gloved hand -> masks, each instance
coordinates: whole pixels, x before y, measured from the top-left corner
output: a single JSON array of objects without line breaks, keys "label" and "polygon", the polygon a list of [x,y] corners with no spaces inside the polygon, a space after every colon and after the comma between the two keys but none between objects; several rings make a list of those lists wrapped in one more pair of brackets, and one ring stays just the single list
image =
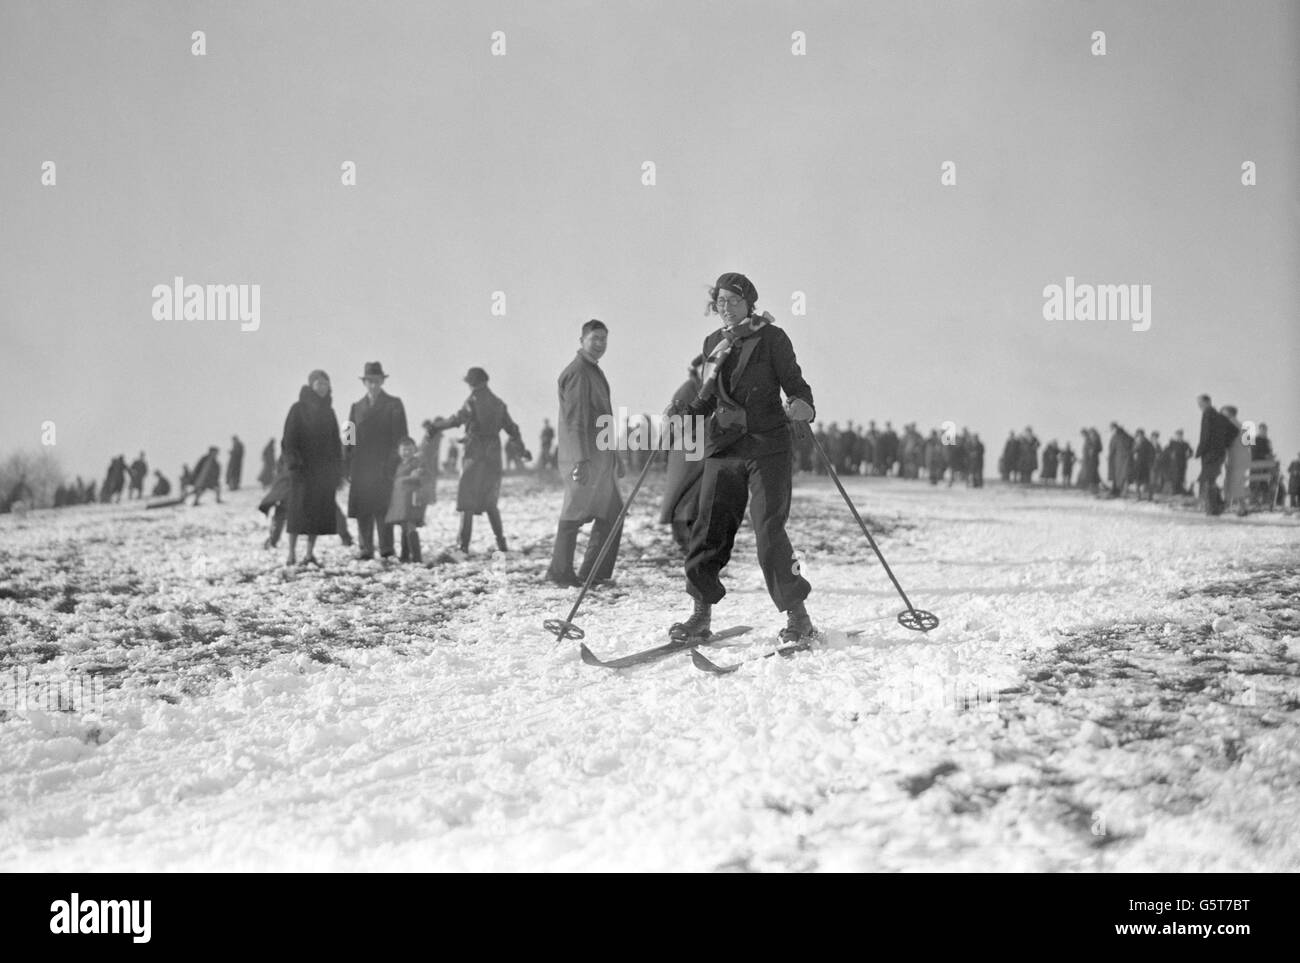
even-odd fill
[{"label": "gloved hand", "polygon": [[590,481],[590,471],[589,462],[585,461],[577,462],[571,472],[571,479],[580,486],[584,486]]},{"label": "gloved hand", "polygon": [[798,398],[793,398],[787,404],[785,409],[787,414],[792,420],[804,422],[808,422],[812,421],[815,415],[812,407],[802,399]]},{"label": "gloved hand", "polygon": [[532,461],[533,457],[532,453],[526,449],[522,453],[522,461]]}]

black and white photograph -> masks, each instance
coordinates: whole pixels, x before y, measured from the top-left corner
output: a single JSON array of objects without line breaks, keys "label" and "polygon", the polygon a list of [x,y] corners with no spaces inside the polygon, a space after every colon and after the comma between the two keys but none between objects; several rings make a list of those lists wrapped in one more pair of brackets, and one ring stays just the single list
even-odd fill
[{"label": "black and white photograph", "polygon": [[[1300,5],[1293,1],[803,0],[0,1],[0,870],[7,874],[406,873],[507,874],[1274,874],[1300,871]],[[1178,905],[1233,890],[1120,888],[1126,913],[1094,914],[1097,927],[1170,925],[1151,905],[1223,934],[1251,917]],[[38,922],[59,934],[109,925],[74,899]]]}]

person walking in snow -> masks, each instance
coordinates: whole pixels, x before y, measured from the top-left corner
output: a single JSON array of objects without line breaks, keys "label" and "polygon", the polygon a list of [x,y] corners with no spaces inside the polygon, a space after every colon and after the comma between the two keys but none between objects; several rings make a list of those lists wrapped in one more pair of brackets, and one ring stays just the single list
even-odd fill
[{"label": "person walking in snow", "polygon": [[790,338],[767,314],[755,315],[758,293],[753,283],[741,273],[723,273],[710,290],[709,313],[718,315],[723,325],[705,338],[702,353],[706,359],[700,392],[691,404],[669,406],[674,413],[707,417],[699,515],[693,527],[685,564],[687,591],[693,601],[692,615],[669,628],[670,636],[682,640],[707,639],[711,633],[711,609],[727,594],[719,576],[730,560],[734,539],[748,509],[756,539],[758,558],[773,604],[788,617],[781,639],[792,642],[810,640],[817,632],[804,604],[812,588],[802,574],[785,528],[791,505],[793,448],[791,419],[807,430],[815,415],[812,391],[802,374]]},{"label": "person walking in snow", "polygon": [[[500,552],[508,550],[498,506],[502,476],[502,450],[500,435],[503,430],[511,440],[523,446],[520,430],[509,414],[507,405],[488,388],[489,375],[482,367],[470,367],[464,379],[472,390],[459,411],[451,417],[435,419],[433,423],[437,430],[459,427],[465,428],[464,451],[457,497],[457,510],[461,512],[459,547],[462,552],[468,552],[472,533],[473,519],[476,514],[486,514]],[[522,456],[532,457],[525,449]]]}]

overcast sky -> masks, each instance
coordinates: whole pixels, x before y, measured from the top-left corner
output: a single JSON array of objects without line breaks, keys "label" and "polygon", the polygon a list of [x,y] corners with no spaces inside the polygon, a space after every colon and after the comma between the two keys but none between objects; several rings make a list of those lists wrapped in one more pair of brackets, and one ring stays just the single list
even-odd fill
[{"label": "overcast sky", "polygon": [[[744,271],[794,343],[823,419],[969,424],[995,451],[1012,426],[1076,444],[1080,425],[1198,430],[1197,393],[1205,391],[1269,426],[1287,462],[1300,450],[1300,8],[1295,2],[1045,3],[538,2],[516,3],[61,3],[0,0],[0,373],[6,386],[0,451],[40,447],[42,422],[53,421],[65,467],[98,478],[111,455],[142,450],[173,479],[181,463],[239,433],[253,455],[280,427],[309,369],[328,370],[342,421],[366,361],[381,360],[413,423],[459,407],[467,367],[484,366],[533,446],[543,417],[555,418],[555,378],[572,356],[581,322],[599,316],[611,329],[606,368],[616,406],[660,410],[713,324],[702,315],[707,286],[721,271]],[[152,289],[180,275],[190,284],[260,284],[261,328],[245,333],[235,321],[155,321]],[[1150,329],[1119,321],[1045,321],[1043,289],[1073,276],[1077,283],[1151,285]],[[356,162],[356,187],[340,183],[343,162]],[[793,292],[805,292],[808,313],[792,317]],[[56,186],[41,185],[43,162],[56,163]],[[205,31],[206,55],[191,54],[193,31]],[[492,56],[493,31],[505,32],[505,56]],[[1242,186],[1244,162],[1255,162],[1257,185]],[[1105,31],[1106,56],[1094,56],[1093,31]],[[956,186],[940,184],[946,161],[956,164]],[[793,32],[806,35],[806,55],[791,54]],[[496,291],[505,292],[506,315],[491,314]],[[655,186],[643,185],[643,162],[655,163]]]}]

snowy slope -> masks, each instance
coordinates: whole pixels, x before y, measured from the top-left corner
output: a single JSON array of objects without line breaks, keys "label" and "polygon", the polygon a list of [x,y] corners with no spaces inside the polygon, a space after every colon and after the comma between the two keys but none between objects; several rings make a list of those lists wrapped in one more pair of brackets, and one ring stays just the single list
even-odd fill
[{"label": "snowy slope", "polygon": [[[1279,514],[1212,519],[1166,506],[1095,500],[1074,492],[944,488],[893,480],[853,479],[848,485],[913,602],[943,619],[927,637],[896,625],[901,603],[827,479],[800,479],[790,531],[815,590],[808,607],[829,638],[815,653],[758,661],[723,679],[699,673],[684,655],[618,674],[588,667],[540,628],[543,618],[566,616],[575,594],[542,583],[560,496],[531,478],[508,478],[502,507],[513,553],[384,570],[323,539],[324,572],[287,571],[265,550],[256,492],[235,493],[226,504],[147,511],[137,506],[92,506],[0,520],[0,658],[11,700],[0,721],[0,870],[267,869],[1300,870],[1300,524]],[[619,655],[662,642],[664,627],[690,610],[671,540],[654,522],[655,480],[631,516],[615,587],[591,595],[577,618],[598,654]],[[714,626],[748,623],[757,630],[710,655],[727,663],[770,646],[782,623],[765,594],[748,530],[742,532]],[[14,672],[58,682],[79,670],[105,685],[98,712],[60,712],[13,706]],[[446,482],[424,537],[428,558],[453,541],[452,486]]]}]

